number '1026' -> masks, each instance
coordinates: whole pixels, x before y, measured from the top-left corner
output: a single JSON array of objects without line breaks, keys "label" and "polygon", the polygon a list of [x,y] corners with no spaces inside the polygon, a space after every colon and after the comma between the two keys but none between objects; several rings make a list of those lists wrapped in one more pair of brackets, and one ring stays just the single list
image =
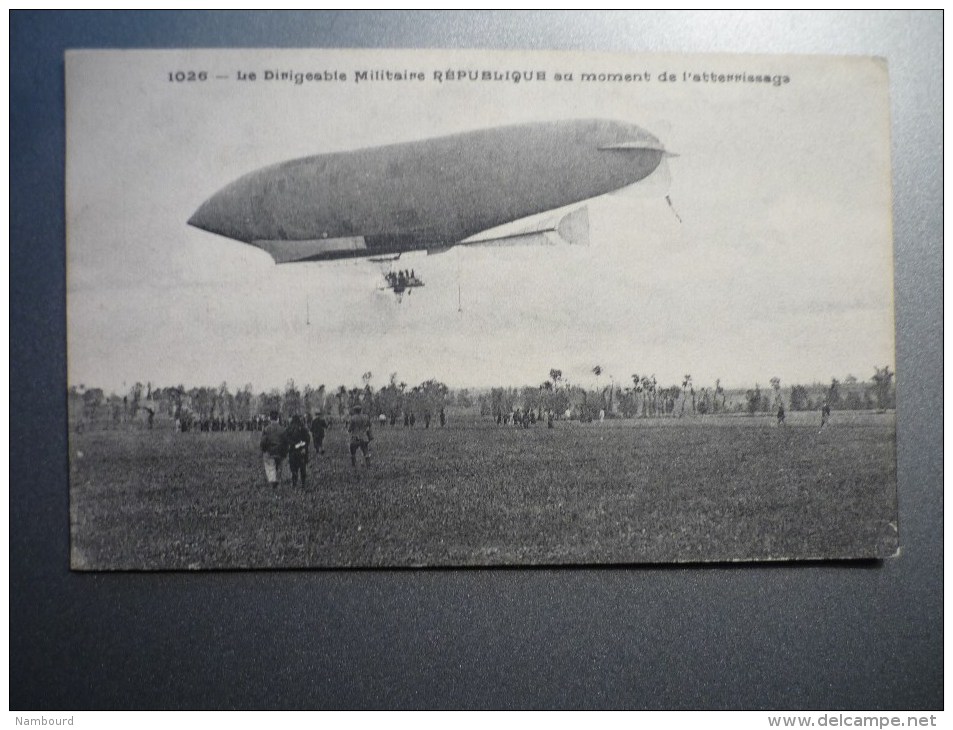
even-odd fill
[{"label": "number '1026'", "polygon": [[173,82],[181,82],[204,81],[208,79],[208,73],[205,71],[177,71],[177,72],[168,72],[168,81]]}]

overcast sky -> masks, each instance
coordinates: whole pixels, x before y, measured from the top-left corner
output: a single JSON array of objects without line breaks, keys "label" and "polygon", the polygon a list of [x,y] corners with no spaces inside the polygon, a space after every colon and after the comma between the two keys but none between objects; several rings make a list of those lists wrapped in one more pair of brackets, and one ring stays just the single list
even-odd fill
[{"label": "overcast sky", "polygon": [[[561,53],[208,51],[204,52],[83,52],[67,59],[68,352],[69,382],[120,391],[134,383],[275,387],[292,378],[300,384],[357,384],[365,370],[382,386],[391,372],[410,384],[435,377],[454,387],[539,384],[555,366],[574,382],[590,383],[597,363],[618,382],[646,372],[668,385],[690,372],[695,383],[747,387],[778,375],[785,386],[853,375],[863,379],[894,359],[889,123],[886,72],[879,62],[864,59],[728,56],[622,56]],[[353,261],[276,266],[263,251],[185,225],[199,204],[236,177],[265,165],[298,157],[530,121],[594,117],[632,122],[648,130],[679,156],[668,161],[672,210],[659,179],[634,198],[610,196],[589,202],[590,245],[457,249],[439,256],[402,257],[401,267],[414,268],[427,284],[399,302],[384,290],[381,264]],[[433,70],[545,70],[547,82],[436,82]],[[237,70],[344,71],[347,82],[237,81]],[[786,84],[685,82],[684,71],[787,75]],[[353,82],[355,69],[423,70],[424,82]],[[650,82],[582,82],[583,71],[652,74]],[[169,82],[169,71],[208,70],[209,81]],[[658,82],[661,71],[675,72],[679,82]],[[555,72],[573,72],[574,80],[556,82]]]}]

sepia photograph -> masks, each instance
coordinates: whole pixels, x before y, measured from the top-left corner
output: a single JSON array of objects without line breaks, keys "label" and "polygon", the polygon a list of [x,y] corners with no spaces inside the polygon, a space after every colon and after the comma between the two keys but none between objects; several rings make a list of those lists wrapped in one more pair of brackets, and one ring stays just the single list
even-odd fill
[{"label": "sepia photograph", "polygon": [[891,558],[900,550],[896,486],[896,396],[890,118],[887,63],[867,56],[654,55],[504,50],[70,50],[66,55],[67,355],[71,566],[75,571],[622,564]]}]

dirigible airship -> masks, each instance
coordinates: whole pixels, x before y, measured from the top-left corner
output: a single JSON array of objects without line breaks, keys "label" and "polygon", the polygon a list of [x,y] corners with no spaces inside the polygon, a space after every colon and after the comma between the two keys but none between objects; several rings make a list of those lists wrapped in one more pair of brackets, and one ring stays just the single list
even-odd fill
[{"label": "dirigible airship", "polygon": [[[306,157],[261,168],[233,181],[202,204],[187,222],[192,226],[264,249],[279,263],[363,257],[388,257],[415,250],[440,251],[459,244],[490,243],[515,235],[480,235],[503,225],[633,185],[653,174],[668,153],[656,137],[634,124],[598,119],[533,123],[493,128],[410,142]],[[572,243],[588,235],[588,221],[584,209],[569,214],[551,227],[517,232],[521,235],[553,230]]]}]

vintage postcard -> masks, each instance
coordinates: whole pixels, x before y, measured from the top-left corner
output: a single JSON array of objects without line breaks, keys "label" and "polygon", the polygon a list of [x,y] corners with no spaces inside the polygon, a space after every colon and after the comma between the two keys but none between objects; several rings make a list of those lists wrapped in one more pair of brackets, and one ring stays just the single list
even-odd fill
[{"label": "vintage postcard", "polygon": [[890,557],[899,549],[896,496],[894,335],[888,71],[876,58],[727,55],[622,55],[552,52],[370,50],[72,51],[66,55],[68,368],[71,566],[80,570],[605,564]]}]

